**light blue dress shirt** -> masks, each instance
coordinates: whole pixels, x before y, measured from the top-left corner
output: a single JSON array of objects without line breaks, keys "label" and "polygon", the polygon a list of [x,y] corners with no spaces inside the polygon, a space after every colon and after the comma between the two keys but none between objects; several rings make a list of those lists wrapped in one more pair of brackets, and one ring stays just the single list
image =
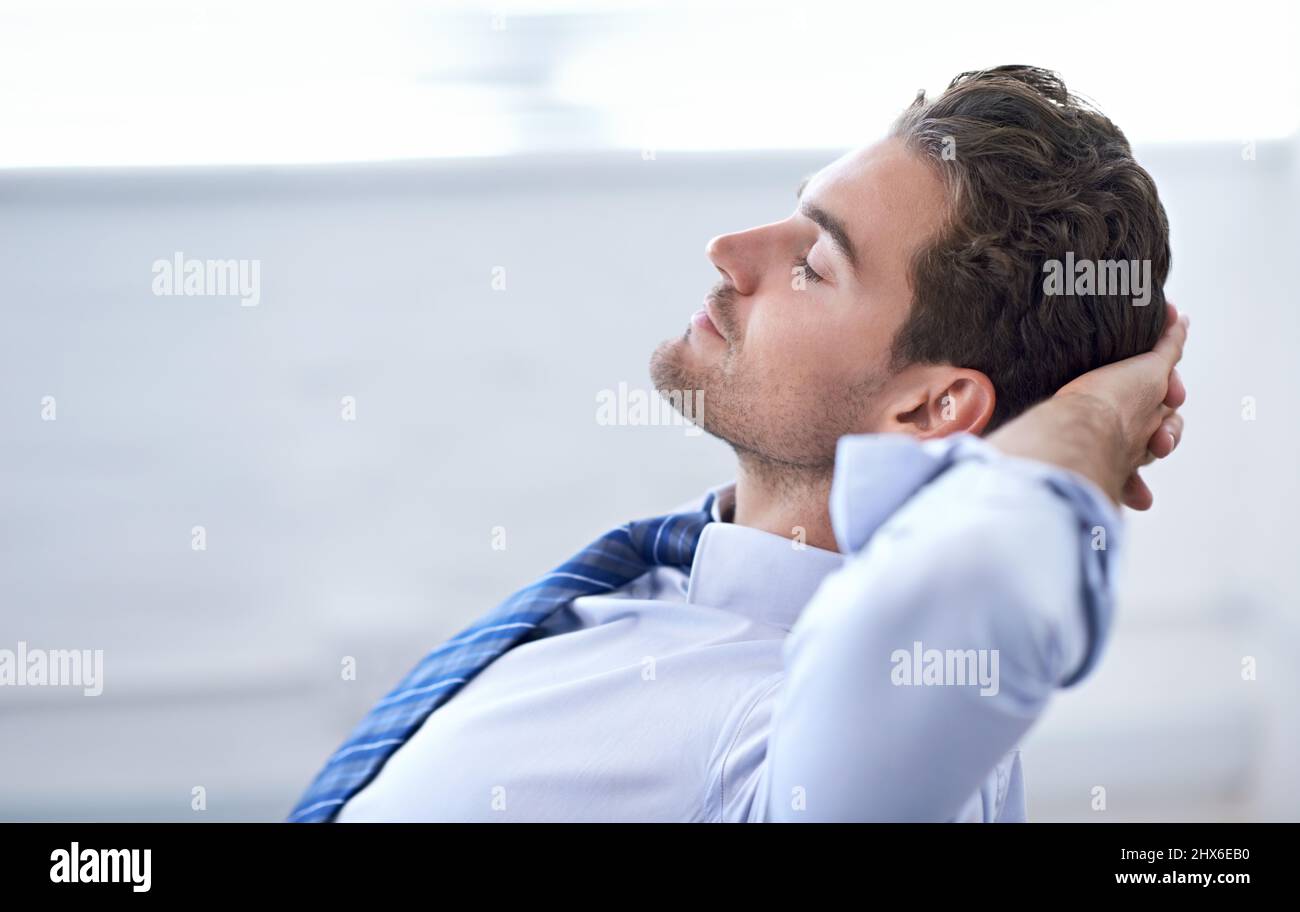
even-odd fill
[{"label": "light blue dress shirt", "polygon": [[830,508],[840,554],[729,522],[734,486],[716,488],[715,520],[704,529],[690,574],[660,567],[613,594],[578,598],[473,679],[394,753],[377,777],[342,808],[338,821],[1024,821],[1027,807],[1018,741],[1042,712],[1055,688],[1075,684],[1094,666],[1111,622],[1110,565],[1119,526],[1118,512],[1091,482],[1045,464],[1008,457],[967,434],[922,444],[902,435],[869,435],[841,439]]}]

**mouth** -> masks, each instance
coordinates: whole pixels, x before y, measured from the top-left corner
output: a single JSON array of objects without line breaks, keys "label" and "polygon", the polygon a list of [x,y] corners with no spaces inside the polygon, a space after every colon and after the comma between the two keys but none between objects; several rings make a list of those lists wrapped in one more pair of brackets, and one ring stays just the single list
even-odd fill
[{"label": "mouth", "polygon": [[725,341],[725,338],[718,327],[718,323],[713,314],[712,302],[706,298],[703,308],[692,315],[691,324],[693,328],[697,328],[708,334],[711,334]]}]

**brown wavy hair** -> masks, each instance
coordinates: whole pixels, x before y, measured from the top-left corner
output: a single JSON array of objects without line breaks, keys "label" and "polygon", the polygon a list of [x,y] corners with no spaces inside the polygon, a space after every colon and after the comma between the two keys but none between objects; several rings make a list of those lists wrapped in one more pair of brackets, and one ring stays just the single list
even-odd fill
[{"label": "brown wavy hair", "polygon": [[[1161,333],[1165,317],[1164,284],[1171,264],[1167,217],[1151,177],[1135,160],[1124,134],[1095,108],[1071,94],[1055,72],[1028,66],[1004,66],[958,75],[940,96],[928,101],[922,91],[894,125],[893,134],[934,164],[948,189],[949,205],[942,229],[916,253],[912,266],[913,298],[910,315],[893,342],[892,358],[895,369],[914,363],[951,364],[978,370],[990,378],[997,395],[988,432],[1090,369],[1149,350]],[[1136,307],[1132,295],[1048,295],[1044,289],[1044,265],[1050,260],[1064,261],[1068,251],[1078,260],[1150,260],[1150,302]]]}]

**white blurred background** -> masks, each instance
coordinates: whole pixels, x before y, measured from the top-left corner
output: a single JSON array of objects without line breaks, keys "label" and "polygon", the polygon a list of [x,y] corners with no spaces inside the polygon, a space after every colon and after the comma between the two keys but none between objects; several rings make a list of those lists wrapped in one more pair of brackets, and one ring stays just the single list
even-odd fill
[{"label": "white blurred background", "polygon": [[[1036,820],[1300,819],[1300,572],[1293,376],[1300,325],[1292,269],[1300,249],[1300,44],[1295,4],[1099,3],[1082,10],[1031,3],[914,5],[559,2],[201,3],[7,1],[0,19],[0,648],[104,649],[105,689],[97,698],[69,688],[0,688],[0,819],[279,820],[352,724],[428,649],[615,522],[663,511],[732,476],[729,449],[674,427],[607,427],[594,419],[601,390],[648,389],[647,358],[657,341],[679,333],[716,275],[702,254],[710,235],[784,217],[799,179],[850,147],[875,139],[920,87],[937,92],[959,71],[1006,63],[1048,65],[1120,123],[1156,180],[1173,224],[1172,298],[1193,316],[1186,436],[1176,458],[1149,470],[1157,508],[1129,519],[1117,630],[1098,673],[1058,699],[1023,746],[1031,815]],[[260,261],[261,299],[154,296],[152,263],[175,256]],[[340,680],[342,657],[357,658],[358,681]],[[207,529],[207,551],[191,550],[193,526]],[[345,396],[355,397],[357,421],[340,420]],[[508,549],[491,549],[493,527],[505,527]],[[43,397],[57,401],[57,421],[42,420]],[[1107,789],[1107,810],[1092,809],[1094,786]],[[190,809],[197,786],[207,790],[207,811]],[[1242,680],[1246,656],[1257,660],[1258,680]]]}]

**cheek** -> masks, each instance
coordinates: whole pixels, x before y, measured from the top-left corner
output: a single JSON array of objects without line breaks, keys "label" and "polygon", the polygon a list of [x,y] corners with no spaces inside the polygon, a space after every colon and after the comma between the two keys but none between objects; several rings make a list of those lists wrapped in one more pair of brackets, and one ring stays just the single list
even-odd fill
[{"label": "cheek", "polygon": [[824,310],[816,311],[811,308],[797,309],[797,305],[789,305],[788,309],[778,315],[766,314],[752,318],[742,353],[745,370],[751,374],[771,377],[774,383],[814,386],[820,388],[857,382],[879,356],[871,335],[863,325],[834,319]]}]

